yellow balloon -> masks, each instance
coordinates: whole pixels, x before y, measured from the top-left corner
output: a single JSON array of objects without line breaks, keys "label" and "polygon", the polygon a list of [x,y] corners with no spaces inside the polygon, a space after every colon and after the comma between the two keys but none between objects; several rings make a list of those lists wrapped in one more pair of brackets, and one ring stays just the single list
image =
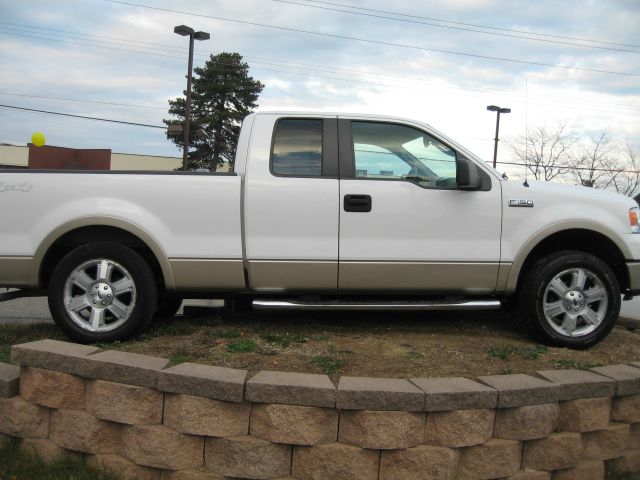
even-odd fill
[{"label": "yellow balloon", "polygon": [[40,147],[44,145],[46,140],[45,135],[41,132],[35,132],[32,136],[31,140],[32,140],[33,145],[37,146],[35,147]]}]

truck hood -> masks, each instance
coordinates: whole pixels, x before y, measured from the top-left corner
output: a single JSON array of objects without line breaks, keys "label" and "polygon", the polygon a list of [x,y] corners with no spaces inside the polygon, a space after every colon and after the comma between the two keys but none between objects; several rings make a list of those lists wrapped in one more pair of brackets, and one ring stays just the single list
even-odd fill
[{"label": "truck hood", "polygon": [[[542,223],[568,222],[569,223],[586,221],[592,223],[596,229],[600,225],[618,233],[630,233],[628,211],[639,205],[631,198],[620,194],[593,188],[558,183],[529,180],[529,187],[525,187],[522,180],[502,181],[502,194],[505,217],[535,218]],[[530,202],[529,206],[534,208],[511,208],[510,204],[512,200]],[[525,214],[525,209],[530,212]]]},{"label": "truck hood", "polygon": [[503,182],[503,196],[508,201],[508,195],[518,195],[525,199],[529,197],[534,197],[539,200],[546,199],[558,201],[566,200],[577,201],[582,201],[588,204],[595,202],[602,206],[608,205],[612,208],[628,209],[639,206],[632,198],[613,192],[600,189],[568,184],[564,184],[534,180],[528,180],[529,187],[525,187],[522,180],[509,180]]}]

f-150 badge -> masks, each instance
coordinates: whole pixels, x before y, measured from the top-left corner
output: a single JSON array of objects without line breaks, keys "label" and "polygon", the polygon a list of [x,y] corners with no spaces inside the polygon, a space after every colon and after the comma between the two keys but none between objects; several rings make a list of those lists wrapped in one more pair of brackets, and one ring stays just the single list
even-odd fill
[{"label": "f-150 badge", "polygon": [[519,199],[521,200],[515,199],[510,199],[509,202],[509,207],[534,207],[534,201],[532,200],[525,200]]}]

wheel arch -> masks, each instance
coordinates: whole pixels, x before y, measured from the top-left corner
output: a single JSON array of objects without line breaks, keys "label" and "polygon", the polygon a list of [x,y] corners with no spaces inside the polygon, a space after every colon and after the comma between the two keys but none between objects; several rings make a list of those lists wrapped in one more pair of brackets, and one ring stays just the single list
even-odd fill
[{"label": "wheel arch", "polygon": [[560,250],[572,250],[581,251],[592,254],[606,262],[613,271],[619,283],[622,292],[629,288],[629,278],[625,263],[625,259],[629,254],[625,246],[616,240],[616,235],[609,232],[596,231],[589,227],[579,226],[572,228],[553,228],[539,233],[526,242],[513,263],[509,272],[506,288],[507,293],[512,293],[518,290],[524,276],[534,262],[546,255]]},{"label": "wheel arch", "polygon": [[96,218],[88,217],[63,224],[48,234],[38,247],[34,256],[33,269],[31,273],[31,283],[42,288],[46,288],[53,269],[60,259],[75,247],[93,241],[113,241],[132,248],[142,255],[149,264],[157,278],[161,287],[171,290],[175,288],[173,273],[164,251],[153,237],[139,227],[126,221],[115,218]]}]

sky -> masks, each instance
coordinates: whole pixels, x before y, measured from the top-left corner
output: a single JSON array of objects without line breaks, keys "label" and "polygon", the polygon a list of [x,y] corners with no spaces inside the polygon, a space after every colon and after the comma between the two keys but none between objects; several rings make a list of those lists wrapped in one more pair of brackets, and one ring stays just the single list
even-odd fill
[{"label": "sky", "polygon": [[[617,149],[640,147],[640,0],[510,0],[321,0],[187,0],[179,2],[164,0],[31,0],[23,2],[0,0],[0,105],[35,109],[160,126],[167,115],[168,99],[181,95],[186,85],[188,39],[173,33],[174,26],[184,24],[211,34],[210,41],[196,42],[194,64],[201,67],[209,56],[223,51],[240,53],[250,66],[251,75],[266,85],[259,99],[259,110],[287,109],[371,113],[404,117],[428,123],[488,161],[492,160],[496,115],[486,110],[487,104],[510,108],[513,112],[501,116],[499,161],[514,161],[506,144],[524,136],[527,128],[565,126],[585,137],[606,131]],[[161,129],[65,117],[0,107],[0,143],[25,145],[36,130],[45,133],[48,145],[82,148],[109,148],[116,152],[180,157],[181,153]],[[518,167],[502,167],[512,173]]]}]

